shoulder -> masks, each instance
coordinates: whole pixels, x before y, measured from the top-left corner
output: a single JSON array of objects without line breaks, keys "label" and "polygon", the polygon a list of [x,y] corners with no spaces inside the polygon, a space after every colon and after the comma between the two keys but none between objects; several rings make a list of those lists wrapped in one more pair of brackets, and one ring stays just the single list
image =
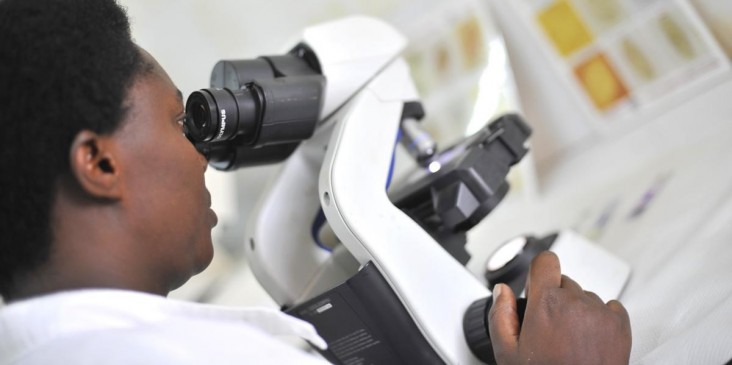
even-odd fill
[{"label": "shoulder", "polygon": [[273,318],[263,311],[246,311],[234,308],[220,308],[192,303],[181,303],[145,294],[108,290],[89,290],[52,295],[10,305],[0,311],[0,365],[41,364],[96,364],[105,365],[128,364],[198,364],[202,363],[229,364],[239,363],[274,364],[292,363],[303,364],[324,364],[325,362],[265,332],[273,323],[282,325],[281,318]]},{"label": "shoulder", "polygon": [[164,338],[155,336],[152,332],[145,333],[137,329],[114,329],[80,333],[64,336],[59,336],[27,350],[23,356],[7,365],[66,364],[89,365],[93,364],[108,365],[137,364],[141,365],[154,364],[178,364],[182,365],[195,364],[197,359],[181,355],[180,351],[171,351],[170,341]]},{"label": "shoulder", "polygon": [[159,364],[182,365],[208,363],[225,365],[246,363],[267,364],[328,364],[322,360],[245,324],[235,323],[228,324],[196,320],[178,321],[124,329],[119,328],[81,333],[56,338],[34,348],[12,365],[57,364],[100,365]]}]

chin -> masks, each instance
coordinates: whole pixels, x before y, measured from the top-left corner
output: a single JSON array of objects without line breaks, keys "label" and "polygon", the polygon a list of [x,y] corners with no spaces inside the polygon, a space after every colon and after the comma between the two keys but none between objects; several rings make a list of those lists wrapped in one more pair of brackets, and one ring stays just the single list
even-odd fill
[{"label": "chin", "polygon": [[199,246],[200,250],[196,258],[196,269],[193,275],[197,275],[206,269],[211,263],[213,259],[214,255],[213,243],[210,235],[207,240]]},{"label": "chin", "polygon": [[188,262],[186,270],[179,270],[176,280],[173,280],[169,290],[170,291],[176,290],[186,283],[193,277],[201,273],[209,266],[213,259],[214,253],[212,241],[209,236],[209,239],[200,241],[195,250],[191,250],[196,254],[188,258],[191,260]]}]

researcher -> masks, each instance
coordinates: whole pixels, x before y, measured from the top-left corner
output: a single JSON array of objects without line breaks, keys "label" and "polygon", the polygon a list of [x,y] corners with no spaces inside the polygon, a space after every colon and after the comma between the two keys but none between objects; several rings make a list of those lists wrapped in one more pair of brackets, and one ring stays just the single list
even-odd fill
[{"label": "researcher", "polygon": [[[298,336],[319,347],[326,346],[311,325],[273,309],[231,308],[166,299],[167,294],[207,267],[213,256],[211,230],[218,223],[204,179],[207,162],[184,135],[182,94],[154,58],[132,41],[127,13],[113,0],[0,0],[0,294],[7,304],[0,308],[0,364],[327,364],[323,359],[281,340]],[[631,348],[630,322],[623,306],[615,301],[607,303],[563,275],[557,257],[548,252],[534,259],[527,284],[528,304],[523,325],[519,327],[514,294],[507,285],[496,285],[489,329],[499,364],[627,364]]]}]

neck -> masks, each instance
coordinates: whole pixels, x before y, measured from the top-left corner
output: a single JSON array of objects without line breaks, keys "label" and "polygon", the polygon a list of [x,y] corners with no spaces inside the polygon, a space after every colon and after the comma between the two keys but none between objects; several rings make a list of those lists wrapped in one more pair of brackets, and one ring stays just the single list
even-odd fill
[{"label": "neck", "polygon": [[142,280],[137,276],[130,275],[113,269],[113,265],[107,266],[100,262],[99,265],[82,265],[72,268],[56,265],[53,259],[40,268],[26,275],[16,281],[16,285],[11,297],[5,299],[9,302],[64,291],[84,289],[95,289],[106,288],[131,290],[164,296],[170,291],[160,286],[151,285],[148,281]]},{"label": "neck", "polygon": [[127,222],[123,208],[115,202],[89,202],[61,188],[55,200],[52,215],[52,225],[53,239],[48,259],[33,271],[17,279],[14,284],[15,289],[8,301],[17,300],[61,291],[97,288],[110,288],[131,290],[166,296],[173,287],[164,272],[157,272],[158,267],[149,265],[140,254],[140,245],[149,244],[135,238],[134,231]]}]

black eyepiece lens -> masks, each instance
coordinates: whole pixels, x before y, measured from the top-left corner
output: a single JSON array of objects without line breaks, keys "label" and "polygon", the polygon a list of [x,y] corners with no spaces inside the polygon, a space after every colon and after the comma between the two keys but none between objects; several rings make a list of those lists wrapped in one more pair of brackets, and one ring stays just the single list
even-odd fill
[{"label": "black eyepiece lens", "polygon": [[215,131],[217,128],[217,120],[216,116],[218,112],[216,101],[209,91],[205,90],[200,90],[191,94],[186,103],[186,129],[188,138],[196,142],[196,143],[210,141],[214,136]]},{"label": "black eyepiece lens", "polygon": [[204,105],[200,103],[193,106],[192,114],[193,122],[196,128],[200,130],[205,129],[208,125],[210,123],[208,114],[210,114],[206,109]]}]

